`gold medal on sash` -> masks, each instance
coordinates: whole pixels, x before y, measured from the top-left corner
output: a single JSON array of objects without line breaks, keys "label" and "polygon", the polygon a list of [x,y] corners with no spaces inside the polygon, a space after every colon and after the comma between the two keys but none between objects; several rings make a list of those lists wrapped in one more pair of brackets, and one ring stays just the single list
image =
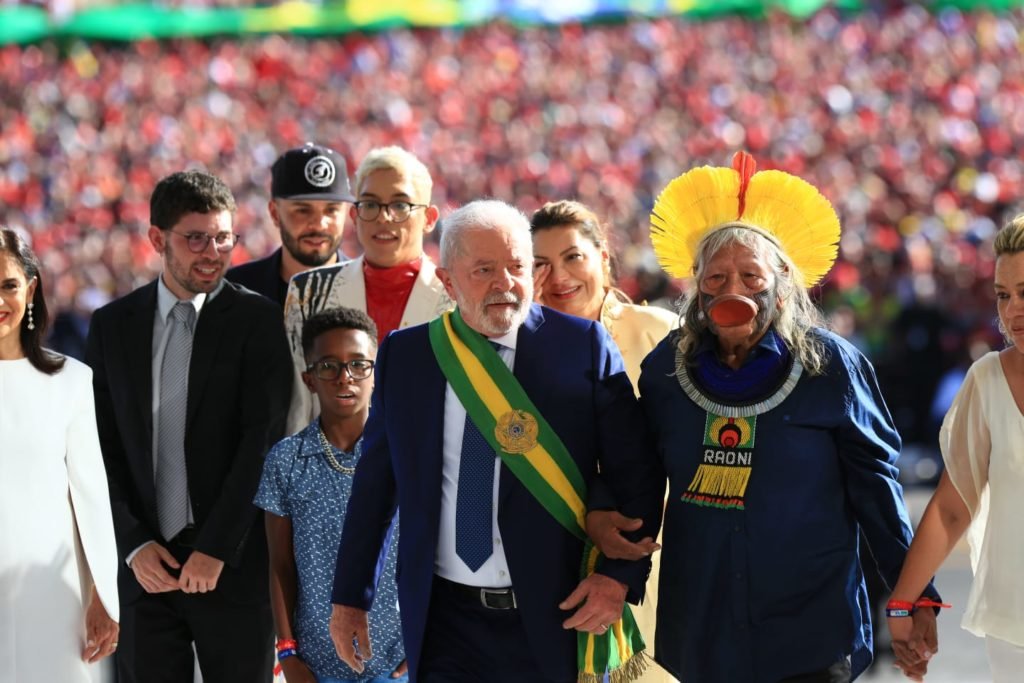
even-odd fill
[{"label": "gold medal on sash", "polygon": [[537,446],[537,437],[539,430],[536,418],[529,413],[522,410],[510,410],[501,415],[497,420],[495,427],[495,437],[505,452],[512,454],[521,454],[529,451]]}]

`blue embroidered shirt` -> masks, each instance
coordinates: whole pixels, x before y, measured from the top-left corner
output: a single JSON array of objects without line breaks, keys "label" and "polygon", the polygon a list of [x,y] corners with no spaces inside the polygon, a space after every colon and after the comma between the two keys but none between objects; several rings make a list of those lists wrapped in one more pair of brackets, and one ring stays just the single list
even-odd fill
[{"label": "blue embroidered shirt", "polygon": [[[363,674],[357,674],[339,659],[329,634],[329,622],[332,608],[331,597],[338,548],[352,484],[352,475],[333,470],[324,455],[319,438],[319,419],[275,445],[267,456],[254,504],[271,513],[292,519],[293,545],[298,581],[298,591],[294,622],[294,636],[298,643],[298,654],[317,676],[351,680],[367,680],[389,676],[405,657],[401,635],[395,578],[397,543],[397,514],[394,522],[383,570],[379,572],[376,598],[369,615],[370,633],[374,656],[368,661]],[[344,467],[354,467],[360,457],[362,442],[360,438],[351,454],[334,448],[335,459]]]},{"label": "blue embroidered shirt", "polygon": [[896,581],[912,536],[895,465],[901,444],[868,361],[851,345],[833,334],[821,331],[828,358],[825,374],[813,377],[804,372],[790,394],[776,407],[753,417],[728,419],[703,409],[686,395],[675,375],[675,335],[670,335],[645,359],[639,384],[642,404],[670,483],[665,517],[655,649],[660,663],[682,680],[710,683],[773,683],[791,676],[823,670],[848,657],[854,677],[865,669],[872,657],[872,634],[867,595],[859,561],[858,532],[862,527],[883,577],[891,586]]}]

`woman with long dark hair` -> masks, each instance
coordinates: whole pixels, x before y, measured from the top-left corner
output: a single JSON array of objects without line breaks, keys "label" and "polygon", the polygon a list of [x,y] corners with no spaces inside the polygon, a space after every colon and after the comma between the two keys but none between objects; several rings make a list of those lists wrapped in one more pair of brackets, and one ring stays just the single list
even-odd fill
[{"label": "woman with long dark hair", "polygon": [[75,683],[100,680],[97,661],[115,651],[118,630],[117,557],[106,478],[96,428],[90,369],[73,359],[61,357],[41,346],[49,319],[37,259],[24,239],[12,230],[0,229],[0,440],[0,586],[0,679],[16,681],[58,681]]}]

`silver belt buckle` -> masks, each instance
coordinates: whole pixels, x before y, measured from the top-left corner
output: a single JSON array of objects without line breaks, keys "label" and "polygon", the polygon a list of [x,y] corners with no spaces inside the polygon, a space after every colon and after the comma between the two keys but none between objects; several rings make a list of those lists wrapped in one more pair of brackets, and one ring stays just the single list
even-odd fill
[{"label": "silver belt buckle", "polygon": [[512,599],[511,609],[516,609],[517,609],[517,603],[514,590],[510,588],[502,589],[498,589],[480,588],[480,600],[482,605],[488,609],[510,609],[507,607],[494,607],[488,604],[487,597],[489,595],[503,596],[510,595]]}]

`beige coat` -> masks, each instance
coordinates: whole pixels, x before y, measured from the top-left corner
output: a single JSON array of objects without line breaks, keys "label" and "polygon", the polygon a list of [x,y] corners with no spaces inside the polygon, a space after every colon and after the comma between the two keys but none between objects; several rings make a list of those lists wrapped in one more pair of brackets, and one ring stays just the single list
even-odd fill
[{"label": "beige coat", "polygon": [[[319,415],[319,407],[316,396],[311,394],[302,382],[301,373],[306,369],[301,340],[303,324],[308,317],[325,309],[342,306],[366,312],[366,294],[363,270],[364,258],[360,257],[345,263],[317,268],[297,274],[290,281],[286,298],[284,312],[285,326],[295,368],[295,379],[286,427],[289,434],[297,433]],[[399,329],[427,322],[454,307],[435,272],[436,268],[432,261],[424,254],[422,265],[405,306]]]},{"label": "beige coat", "polygon": [[[659,307],[623,303],[610,293],[605,298],[601,312],[600,320],[615,341],[623,358],[627,374],[637,394],[641,363],[648,353],[672,330],[678,327],[679,320],[678,315]],[[655,553],[652,558],[652,571],[646,587],[646,598],[641,606],[631,606],[635,618],[647,645],[647,653],[653,655],[658,584],[658,576],[660,569],[660,553]],[[638,680],[644,683],[675,683],[676,679],[654,662]]]}]

